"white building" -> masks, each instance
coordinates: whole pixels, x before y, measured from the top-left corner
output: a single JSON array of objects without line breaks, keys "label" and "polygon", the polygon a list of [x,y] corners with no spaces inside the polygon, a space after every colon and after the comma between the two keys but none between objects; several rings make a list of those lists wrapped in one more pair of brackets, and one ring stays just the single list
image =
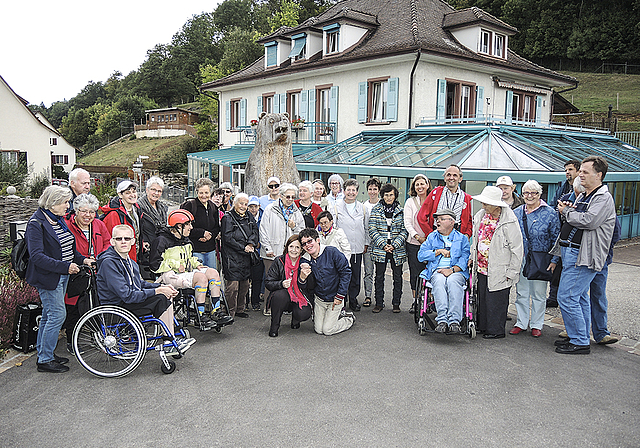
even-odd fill
[{"label": "white building", "polygon": [[39,113],[33,113],[27,106],[28,102],[16,94],[0,75],[0,154],[6,160],[22,163],[26,163],[29,168],[30,175],[39,174],[45,171],[50,179],[52,164],[62,166],[68,173],[76,163],[76,149],[67,142],[57,130]]}]

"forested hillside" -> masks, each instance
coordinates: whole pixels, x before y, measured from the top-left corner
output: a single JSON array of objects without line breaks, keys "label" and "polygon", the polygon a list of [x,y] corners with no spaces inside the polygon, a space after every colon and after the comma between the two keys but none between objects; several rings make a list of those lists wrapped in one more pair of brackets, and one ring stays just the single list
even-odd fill
[{"label": "forested hillside", "polygon": [[[245,67],[263,54],[263,47],[255,41],[283,25],[294,26],[319,13],[336,1],[330,0],[224,0],[214,11],[193,16],[175,34],[170,43],[159,43],[148,51],[138,70],[125,74],[114,72],[104,81],[90,81],[77,96],[67,101],[54,102],[49,108],[37,106],[70,143],[82,149],[87,153],[131,131],[134,123],[141,123],[146,109],[179,105],[185,102],[200,101],[203,115],[217,117],[217,101],[199,94],[198,87],[204,82],[214,80]],[[510,39],[510,47],[524,57],[553,69],[574,70],[596,68],[604,62],[624,62],[640,64],[640,0],[448,0],[456,9],[477,6],[519,29],[518,34]],[[199,149],[210,149],[217,146],[214,122],[205,118],[197,128],[201,137],[198,141]]]}]

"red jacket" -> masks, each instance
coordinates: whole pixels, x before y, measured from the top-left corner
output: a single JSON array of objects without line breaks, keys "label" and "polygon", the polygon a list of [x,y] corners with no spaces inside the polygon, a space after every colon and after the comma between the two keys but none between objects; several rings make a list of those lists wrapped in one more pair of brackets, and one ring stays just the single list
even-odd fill
[{"label": "red jacket", "polygon": [[[441,197],[444,187],[445,186],[438,186],[431,191],[422,205],[418,213],[417,218],[419,224],[426,236],[433,231],[434,221],[433,214],[437,211],[437,207]],[[460,232],[470,237],[471,237],[473,228],[472,222],[471,205],[472,196],[464,192],[464,202],[461,217]]]},{"label": "red jacket", "polygon": [[[119,197],[114,197],[108,205],[101,207],[102,212],[106,215],[102,219],[110,234],[116,225],[124,224],[132,228],[136,240],[136,244],[132,245],[129,256],[133,261],[137,261],[143,250],[143,244],[142,235],[137,235],[133,223]],[[134,204],[133,211],[138,214],[139,222],[141,222],[142,212],[138,204]]]},{"label": "red jacket", "polygon": [[[317,204],[313,202],[312,203],[310,213],[314,220],[314,224],[316,228],[319,224],[318,219],[318,215],[323,211],[321,207]],[[300,207],[300,201],[299,199],[294,201],[296,205],[296,206]],[[334,218],[335,220],[335,215]]]}]

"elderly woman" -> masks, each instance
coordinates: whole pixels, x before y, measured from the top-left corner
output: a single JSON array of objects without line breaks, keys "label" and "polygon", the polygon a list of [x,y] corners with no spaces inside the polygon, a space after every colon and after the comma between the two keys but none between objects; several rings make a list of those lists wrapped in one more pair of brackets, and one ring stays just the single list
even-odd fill
[{"label": "elderly woman", "polygon": [[249,316],[245,311],[245,298],[249,289],[249,281],[252,263],[252,255],[257,249],[259,242],[259,234],[258,227],[253,215],[247,211],[250,198],[244,193],[239,193],[235,198],[233,209],[226,213],[221,222],[222,258],[225,281],[225,294],[231,315],[245,318]]},{"label": "elderly woman", "polygon": [[524,204],[525,201],[515,192],[516,186],[513,182],[510,176],[500,176],[497,180],[495,185],[502,190],[502,201],[509,205],[512,210],[514,210]]},{"label": "elderly woman", "polygon": [[211,200],[211,195],[214,184],[209,178],[201,178],[196,181],[195,187],[197,198],[185,201],[181,206],[181,208],[189,211],[194,217],[193,227],[189,236],[193,246],[193,255],[203,261],[203,264],[212,268],[218,266],[216,258],[216,238],[220,231],[220,219],[218,207]]},{"label": "elderly woman", "polygon": [[[75,238],[76,248],[81,255],[95,260],[98,255],[110,247],[111,234],[103,222],[94,218],[100,204],[94,195],[82,193],[73,200],[73,210],[65,218],[66,225]],[[72,343],[72,336],[75,325],[84,310],[79,310],[78,305],[79,294],[73,293],[72,289],[78,293],[77,288],[72,288],[74,279],[72,275],[68,288],[68,292],[65,298],[66,312],[67,316],[64,325],[66,333],[68,351],[73,354]],[[77,281],[81,287],[86,287],[86,283],[79,277]]]},{"label": "elderly woman", "polygon": [[136,261],[141,259],[144,251],[149,251],[149,244],[144,244],[144,239],[141,230],[141,216],[143,212],[138,204],[137,187],[136,183],[128,179],[120,182],[116,189],[118,196],[113,198],[108,205],[103,206],[102,209],[105,215],[103,220],[110,233],[116,225],[124,224],[132,228],[134,232],[135,244],[132,245],[129,255],[132,260]]},{"label": "elderly woman", "polygon": [[393,185],[388,183],[381,188],[380,193],[383,199],[372,209],[368,225],[368,229],[371,242],[372,259],[375,264],[375,305],[372,311],[379,314],[384,307],[384,280],[387,263],[391,264],[393,275],[393,293],[392,304],[394,313],[399,313],[402,293],[402,268],[406,258],[405,244],[408,234],[404,224],[404,215],[403,210],[397,200],[399,190]]},{"label": "elderly woman", "polygon": [[322,208],[319,205],[312,201],[312,193],[314,190],[313,184],[309,181],[302,181],[298,187],[298,191],[299,199],[295,201],[303,216],[305,221],[305,226],[308,228],[315,228],[318,224],[318,215],[322,212]]},{"label": "elderly woman", "polygon": [[[276,201],[269,204],[264,211],[259,231],[260,239],[260,254],[263,259],[265,267],[265,272],[268,272],[275,257],[276,251],[279,253],[287,240],[291,235],[299,233],[305,227],[304,218],[294,201],[297,193],[297,187],[289,183],[285,183],[280,186],[280,198]],[[264,314],[270,316],[270,310],[269,301],[266,299]]]},{"label": "elderly woman", "polygon": [[517,218],[509,206],[502,201],[502,191],[496,186],[486,186],[481,194],[472,198],[482,203],[482,208],[474,217],[472,250],[473,280],[476,285],[478,297],[477,326],[479,332],[484,333],[483,338],[488,339],[505,338],[505,328],[510,289],[518,280],[523,254],[523,242]]},{"label": "elderly woman", "polygon": [[[371,248],[366,244],[363,255],[364,273],[363,279],[365,294],[365,299],[362,306],[367,307],[371,306],[372,300],[371,300],[373,288],[374,264],[371,257]],[[368,223],[373,207],[380,201],[379,194],[381,183],[377,178],[373,177],[368,180],[366,184],[368,197],[369,199],[363,203],[365,210],[365,230],[368,234]]]},{"label": "elderly woman", "polygon": [[43,372],[66,372],[70,368],[65,365],[69,360],[54,353],[58,340],[59,332],[65,320],[66,314],[64,298],[70,274],[79,273],[79,264],[89,264],[92,260],[83,256],[77,251],[74,237],[64,219],[64,215],[69,206],[69,201],[72,195],[71,190],[65,187],[51,185],[47,187],[39,199],[39,207],[28,221],[25,237],[30,257],[26,274],[26,281],[38,290],[43,309],[37,339],[37,370]]},{"label": "elderly woman", "polygon": [[338,174],[334,174],[329,177],[328,181],[330,192],[326,197],[328,205],[326,209],[331,211],[335,215],[337,214],[335,208],[336,201],[344,198],[344,194],[343,189],[344,181],[342,177]]},{"label": "elderly woman", "polygon": [[[146,182],[146,194],[137,201],[142,211],[141,222],[141,231],[144,242],[150,246],[155,239],[159,231],[166,225],[167,219],[168,207],[161,199],[164,186],[164,181],[157,176],[153,176]],[[145,250],[139,263],[142,276],[149,281],[155,279],[149,267],[149,252]]]},{"label": "elderly woman", "polygon": [[321,179],[315,179],[312,184],[313,188],[312,200],[315,204],[319,205],[322,210],[326,210],[328,203],[326,196],[326,189],[324,183]]},{"label": "elderly woman", "polygon": [[417,288],[418,277],[427,265],[418,260],[418,252],[422,243],[426,241],[426,237],[417,220],[417,215],[429,192],[430,182],[428,178],[422,174],[417,174],[413,179],[410,188],[410,198],[405,202],[404,211],[404,226],[408,233],[408,238],[405,246],[408,260],[410,275],[410,283],[412,291],[412,296],[414,296]]},{"label": "elderly woman", "polygon": [[[523,238],[524,248],[524,261],[527,257],[530,251],[549,253],[560,231],[560,222],[557,212],[551,207],[541,200],[542,187],[536,180],[529,180],[523,185],[522,192],[525,204],[517,208],[514,212],[519,222]],[[548,280],[527,279],[521,271],[519,280],[516,286],[517,297],[515,304],[517,312],[517,322],[509,333],[515,336],[530,327],[532,337],[540,337],[543,325],[546,306],[546,296]],[[549,272],[549,277],[556,266],[559,257],[550,257],[550,264],[546,268]]]},{"label": "elderly woman", "polygon": [[296,329],[300,328],[300,323],[309,319],[312,313],[311,301],[315,284],[309,263],[301,259],[302,248],[297,234],[293,234],[286,242],[283,255],[278,256],[274,261],[266,277],[266,286],[271,292],[270,299],[272,312],[269,337],[277,337],[281,321],[282,314],[286,311],[292,312],[291,328]]},{"label": "elderly woman", "polygon": [[225,213],[229,211],[233,208],[233,194],[234,192],[232,184],[229,182],[224,182],[220,184],[220,189],[222,189],[223,195],[222,200],[222,204],[221,208]]}]

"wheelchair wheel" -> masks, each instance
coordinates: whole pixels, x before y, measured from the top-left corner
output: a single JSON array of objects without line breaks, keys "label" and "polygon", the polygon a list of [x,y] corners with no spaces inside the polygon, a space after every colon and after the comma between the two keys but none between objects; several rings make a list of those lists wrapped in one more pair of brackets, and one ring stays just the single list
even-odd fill
[{"label": "wheelchair wheel", "polygon": [[132,313],[122,308],[114,306],[103,306],[92,309],[81,318],[75,326],[73,336],[73,347],[79,363],[87,370],[97,376],[110,378],[123,376],[135,370],[144,358],[147,346],[146,332],[140,320]]},{"label": "wheelchair wheel", "polygon": [[151,321],[149,322],[145,322],[143,325],[147,339],[147,347],[154,347],[163,341],[162,340],[160,326],[155,322]]},{"label": "wheelchair wheel", "polygon": [[166,374],[170,374],[174,372],[176,368],[176,363],[173,361],[168,361],[169,367],[165,366],[165,364],[161,364],[161,369],[162,373]]}]

